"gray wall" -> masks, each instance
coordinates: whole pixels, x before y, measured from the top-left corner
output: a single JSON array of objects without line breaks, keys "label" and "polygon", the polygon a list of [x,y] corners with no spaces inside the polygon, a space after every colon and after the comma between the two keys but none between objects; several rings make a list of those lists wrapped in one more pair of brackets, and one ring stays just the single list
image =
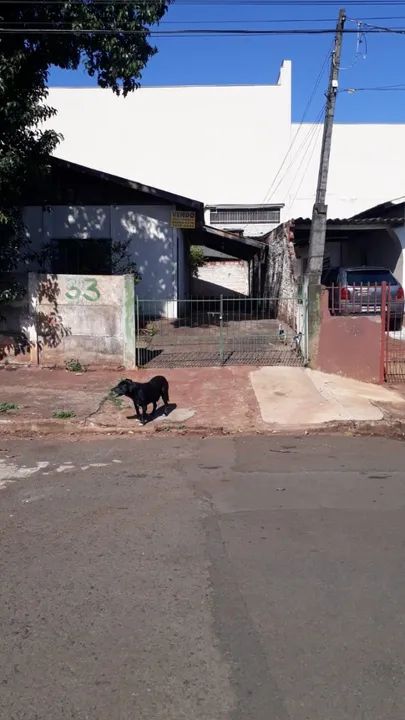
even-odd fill
[{"label": "gray wall", "polygon": [[[130,368],[135,366],[134,287],[133,276],[105,276],[57,275],[29,273],[24,306],[29,309],[27,314],[21,314],[18,321],[12,311],[7,313],[6,325],[14,327],[20,323],[21,327],[16,329],[24,333],[29,347],[29,352],[19,356],[21,360],[38,364],[63,366],[66,361],[77,358],[82,364],[110,367],[126,366]],[[6,357],[12,358],[15,353],[8,351]]]},{"label": "gray wall", "polygon": [[15,362],[30,362],[29,330],[31,322],[30,307],[28,291],[28,273],[0,273],[0,361],[6,358],[10,358]]},{"label": "gray wall", "polygon": [[[110,239],[114,242],[128,242],[128,255],[135,262],[142,278],[137,288],[137,294],[144,299],[177,299],[178,292],[185,293],[185,252],[182,232],[170,227],[170,215],[173,207],[169,205],[133,206],[128,205],[116,206],[53,206],[49,208],[29,207],[25,209],[24,218],[28,236],[35,251],[48,246],[51,239],[88,238]],[[40,270],[35,261],[28,269],[35,271]],[[123,272],[122,268],[118,267],[115,272]],[[50,271],[46,264],[43,270]],[[179,282],[178,274],[182,275]]]}]

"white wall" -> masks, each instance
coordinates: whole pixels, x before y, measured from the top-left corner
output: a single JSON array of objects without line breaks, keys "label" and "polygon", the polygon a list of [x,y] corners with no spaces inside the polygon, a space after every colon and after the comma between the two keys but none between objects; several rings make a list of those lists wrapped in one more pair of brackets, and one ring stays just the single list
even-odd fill
[{"label": "white wall", "polygon": [[129,251],[133,260],[137,263],[137,267],[142,279],[137,287],[137,294],[144,299],[177,299],[177,231],[170,227],[171,206],[55,206],[47,210],[36,207],[26,207],[24,221],[34,250],[38,250],[52,238],[59,239],[74,237],[85,238],[111,238],[113,242],[130,239]]},{"label": "white wall", "polygon": [[[251,223],[243,225],[234,222],[232,223],[216,223],[212,225],[215,228],[231,232],[235,230],[243,229],[246,236],[251,237],[259,237],[270,232],[270,231],[274,229],[280,224],[279,222],[273,223],[265,223],[255,224]],[[206,225],[210,225],[210,209],[205,209],[204,214],[204,221]]]},{"label": "white wall", "polygon": [[402,249],[401,256],[402,264],[399,260],[398,265],[398,270],[395,274],[397,278],[401,283],[405,290],[405,226],[395,228],[395,233],[400,243]]},{"label": "white wall", "polygon": [[[347,124],[336,124],[333,131],[331,159],[328,183],[327,203],[329,217],[349,218],[355,214],[381,203],[403,195],[405,184],[405,125]],[[294,166],[283,182],[280,189],[286,207],[282,211],[282,217],[286,220],[292,217],[311,217],[316,186],[321,148],[322,129],[320,126],[317,136],[317,141],[312,144],[313,152],[308,154],[309,166],[305,161],[300,171],[294,175]],[[310,126],[304,125],[301,130],[296,143],[297,147],[308,134]],[[306,145],[297,156],[302,159],[305,155]],[[293,125],[293,134],[298,126]]]},{"label": "white wall", "polygon": [[49,104],[59,112],[50,124],[66,138],[58,148],[58,156],[75,162],[158,187],[202,201],[206,204],[260,202],[269,182],[272,168],[280,164],[290,139],[291,97],[291,64],[287,61],[281,70],[278,84],[261,86],[218,86],[142,88],[124,98],[115,96],[110,90],[83,88],[50,88]]},{"label": "white wall", "polygon": [[[200,200],[206,204],[236,204],[285,203],[282,219],[311,215],[317,176],[322,130],[321,126],[303,125],[280,174],[275,178],[299,126],[291,123],[291,62],[284,61],[277,85],[143,88],[125,98],[117,97],[109,90],[82,88],[50,88],[49,103],[59,112],[49,123],[66,138],[56,151],[60,157]],[[334,127],[328,198],[329,217],[348,217],[366,208],[404,194],[405,183],[405,125],[353,125],[341,124]]]},{"label": "white wall", "polygon": [[219,297],[222,293],[225,297],[236,296],[249,296],[249,266],[247,262],[242,260],[222,261],[215,261],[211,260],[205,265],[198,269],[198,278],[194,278],[192,283],[193,295],[204,297]]}]

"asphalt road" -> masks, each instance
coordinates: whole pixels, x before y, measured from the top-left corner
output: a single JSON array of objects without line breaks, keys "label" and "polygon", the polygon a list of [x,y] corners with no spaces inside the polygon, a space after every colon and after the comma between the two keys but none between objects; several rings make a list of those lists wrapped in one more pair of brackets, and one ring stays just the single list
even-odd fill
[{"label": "asphalt road", "polygon": [[401,720],[405,718],[405,444],[382,439],[308,438],[162,438],[83,441],[1,441],[0,459],[0,631],[0,720]]}]

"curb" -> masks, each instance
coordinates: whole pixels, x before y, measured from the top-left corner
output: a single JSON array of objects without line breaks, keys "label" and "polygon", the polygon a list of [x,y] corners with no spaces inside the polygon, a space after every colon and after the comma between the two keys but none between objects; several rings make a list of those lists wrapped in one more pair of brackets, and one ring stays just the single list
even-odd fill
[{"label": "curb", "polygon": [[132,436],[148,437],[158,434],[164,435],[221,436],[251,436],[304,435],[308,436],[313,435],[348,434],[353,435],[389,437],[393,439],[405,439],[405,421],[385,419],[369,423],[364,423],[353,421],[341,422],[333,422],[316,426],[296,428],[284,427],[253,428],[249,431],[229,429],[222,426],[214,427],[210,426],[164,425],[148,425],[144,427],[135,425],[133,430],[126,427],[92,424],[85,420],[73,422],[49,419],[27,420],[7,420],[0,422],[0,428],[3,436],[12,436],[27,437],[48,435],[61,436],[95,436],[99,435]]},{"label": "curb", "polygon": [[30,437],[39,435],[72,436],[84,435],[88,436],[97,435],[125,435],[144,436],[158,434],[167,435],[171,434],[206,435],[228,435],[233,433],[228,432],[222,427],[207,427],[203,426],[189,427],[182,425],[174,425],[136,426],[132,429],[127,427],[87,424],[85,420],[73,422],[58,420],[38,419],[40,420],[10,421],[1,422],[0,427],[3,436],[17,435],[21,437]]}]

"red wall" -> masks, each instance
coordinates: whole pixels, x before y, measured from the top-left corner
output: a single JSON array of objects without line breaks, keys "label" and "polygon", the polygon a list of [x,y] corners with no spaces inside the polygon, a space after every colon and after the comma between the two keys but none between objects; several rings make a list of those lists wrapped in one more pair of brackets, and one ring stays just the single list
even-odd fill
[{"label": "red wall", "polygon": [[381,374],[381,320],[378,316],[373,318],[361,316],[334,316],[330,314],[328,307],[328,291],[323,291],[321,302],[321,321],[318,347],[315,362],[311,363],[314,368],[329,373],[334,373],[364,381],[378,383],[382,381]]}]

